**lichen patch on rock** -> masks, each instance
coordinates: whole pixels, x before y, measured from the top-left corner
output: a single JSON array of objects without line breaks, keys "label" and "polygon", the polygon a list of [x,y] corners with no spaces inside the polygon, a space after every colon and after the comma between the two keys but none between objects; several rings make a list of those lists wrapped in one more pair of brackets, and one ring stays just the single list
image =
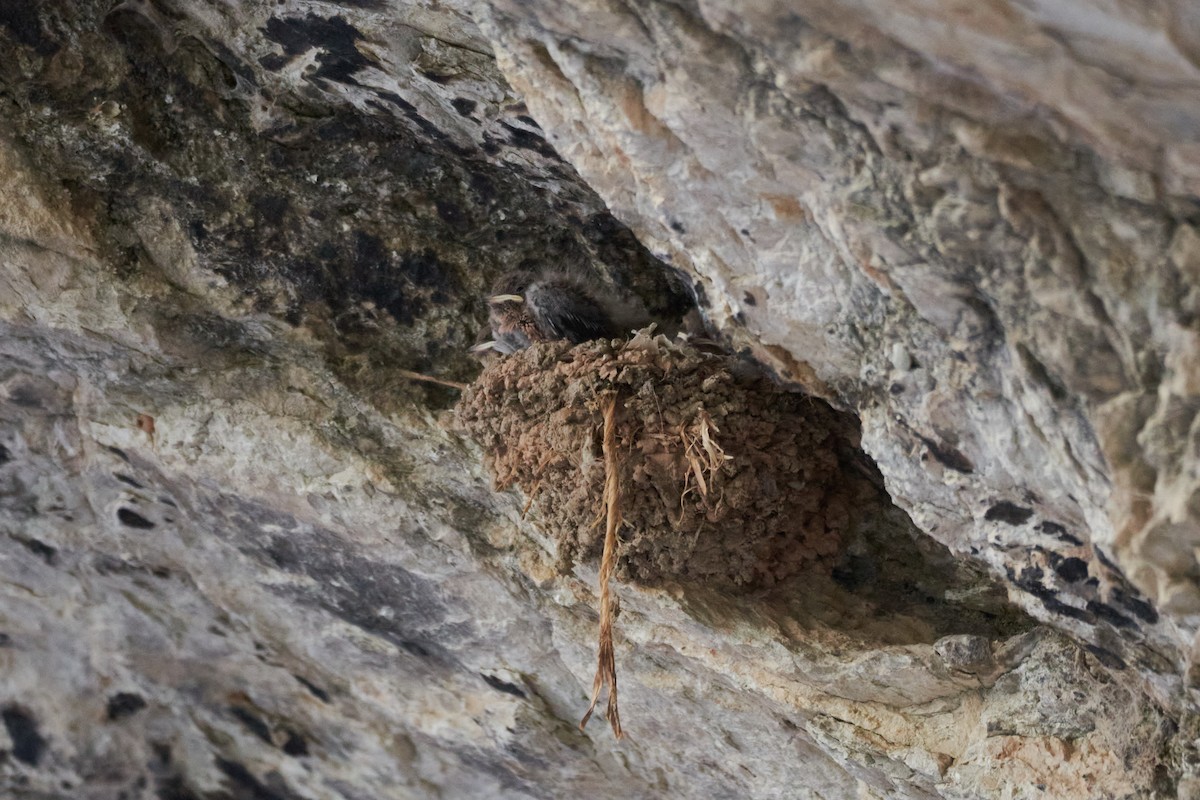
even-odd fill
[{"label": "lichen patch on rock", "polygon": [[853,425],[822,402],[782,390],[731,356],[709,354],[645,331],[626,344],[599,340],[574,347],[562,342],[540,344],[490,364],[458,403],[458,420],[481,445],[498,489],[516,485],[531,502],[534,523],[557,544],[561,567],[599,556],[603,535],[600,518],[605,468],[599,451],[603,400],[617,392],[622,526],[618,575],[642,583],[715,579],[751,587],[770,585],[815,564],[830,562],[849,523],[858,481],[844,479],[838,461],[854,437]]}]

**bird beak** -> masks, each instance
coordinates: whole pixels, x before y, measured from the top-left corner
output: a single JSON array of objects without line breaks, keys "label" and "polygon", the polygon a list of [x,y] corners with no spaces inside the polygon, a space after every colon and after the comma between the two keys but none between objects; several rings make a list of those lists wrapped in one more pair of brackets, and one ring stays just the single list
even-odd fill
[{"label": "bird beak", "polygon": [[497,304],[507,302],[523,303],[524,300],[523,296],[515,294],[501,294],[489,297],[487,302],[490,304]]},{"label": "bird beak", "polygon": [[469,352],[476,354],[482,354],[490,351],[496,348],[498,343],[493,340],[488,341],[476,344],[469,348]]}]

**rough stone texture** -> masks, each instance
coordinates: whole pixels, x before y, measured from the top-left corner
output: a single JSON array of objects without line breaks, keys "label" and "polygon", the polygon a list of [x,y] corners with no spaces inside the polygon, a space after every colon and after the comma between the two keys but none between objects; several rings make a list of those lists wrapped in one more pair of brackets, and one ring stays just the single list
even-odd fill
[{"label": "rough stone texture", "polygon": [[[398,1],[0,3],[0,621],[0,791],[15,798],[659,797],[1177,797],[1198,791],[1193,656],[1199,617],[1195,432],[1200,19],[1186,0],[1143,3],[592,2],[402,3]],[[464,352],[485,323],[479,295],[504,268],[577,263],[664,315],[685,310],[675,277],[656,257],[696,277],[707,316],[726,341],[862,419],[863,440],[895,502],[847,533],[834,571],[746,596],[699,585],[622,586],[617,648],[627,741],[575,729],[593,669],[595,563],[563,575],[519,514],[525,498],[491,491],[479,453],[440,419],[456,392],[404,378],[404,369],[464,380],[477,368]]]},{"label": "rough stone texture", "polygon": [[713,321],[736,346],[749,346],[783,376],[854,410],[862,418],[864,446],[880,465],[891,493],[922,529],[959,553],[986,563],[1020,590],[1013,597],[1038,618],[1070,631],[1112,667],[1139,669],[1161,701],[1180,711],[1195,705],[1187,672],[1200,622],[1197,562],[1195,411],[1197,221],[1199,192],[1188,157],[1200,144],[1200,66],[1196,59],[1198,12],[1187,2],[1089,4],[780,2],[585,3],[493,3],[482,17],[503,68],[559,149],[655,254],[700,276]]}]

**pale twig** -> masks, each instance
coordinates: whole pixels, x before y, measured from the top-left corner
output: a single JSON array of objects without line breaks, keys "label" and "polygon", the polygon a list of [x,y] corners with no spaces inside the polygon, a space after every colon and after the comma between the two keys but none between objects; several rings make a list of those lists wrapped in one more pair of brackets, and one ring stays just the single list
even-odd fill
[{"label": "pale twig", "polygon": [[400,376],[405,378],[437,384],[461,390],[467,389],[469,385],[465,383],[425,375],[415,372],[401,369],[397,371]]}]

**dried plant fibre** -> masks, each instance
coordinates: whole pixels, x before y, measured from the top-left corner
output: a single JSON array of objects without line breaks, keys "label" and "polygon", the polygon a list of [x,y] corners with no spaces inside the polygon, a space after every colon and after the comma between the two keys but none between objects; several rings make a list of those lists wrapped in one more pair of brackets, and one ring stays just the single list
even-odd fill
[{"label": "dried plant fibre", "polygon": [[601,566],[599,572],[599,600],[600,610],[598,660],[591,702],[579,725],[582,731],[595,709],[604,686],[608,686],[609,692],[606,714],[616,738],[621,739],[623,735],[619,717],[617,680],[612,629],[615,602],[611,593],[611,579],[615,562],[617,533],[621,522],[620,499],[620,475],[615,436],[615,417],[618,395],[615,391],[608,398],[604,407],[603,450],[605,465],[604,503],[606,524]]}]

